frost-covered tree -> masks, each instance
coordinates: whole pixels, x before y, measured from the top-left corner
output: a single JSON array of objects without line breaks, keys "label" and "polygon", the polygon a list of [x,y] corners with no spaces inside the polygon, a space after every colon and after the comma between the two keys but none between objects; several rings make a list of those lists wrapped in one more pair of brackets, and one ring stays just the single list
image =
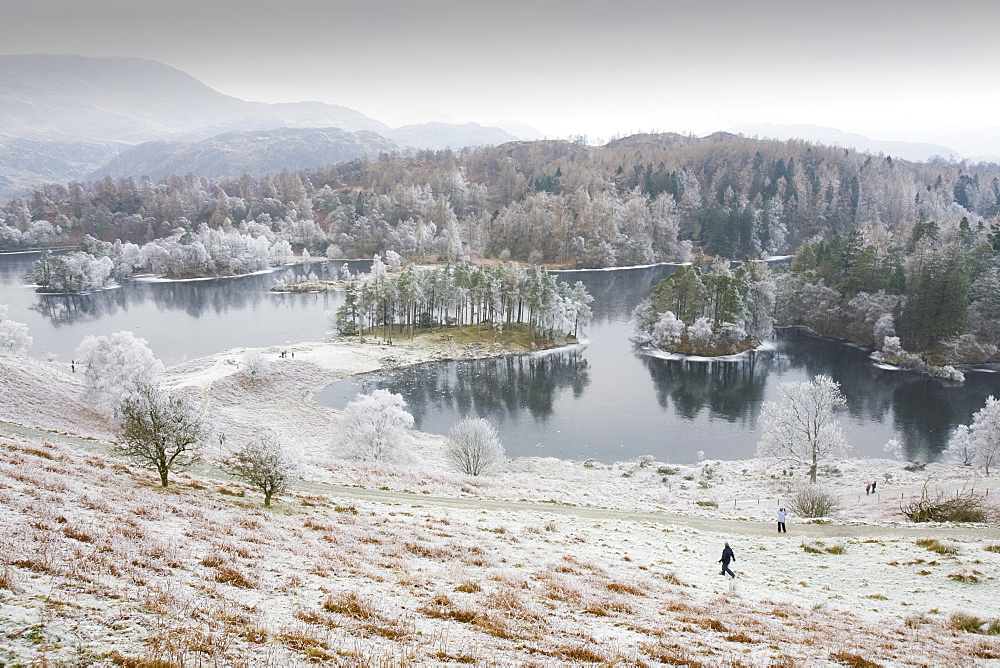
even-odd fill
[{"label": "frost-covered tree", "polygon": [[828,376],[818,375],[811,382],[782,382],[777,389],[780,401],[764,403],[760,416],[761,434],[757,449],[757,457],[775,457],[809,466],[810,481],[815,484],[817,477],[817,469],[820,462],[841,456],[850,449],[839,420],[834,413],[836,409],[846,405],[846,399],[840,390],[839,385]]},{"label": "frost-covered tree", "polygon": [[27,353],[33,343],[27,325],[7,319],[8,305],[0,305],[0,354],[22,355]]},{"label": "frost-covered tree", "polygon": [[346,405],[335,427],[334,444],[337,450],[350,458],[366,462],[387,461],[398,461],[406,458],[413,439],[409,432],[414,422],[413,416],[405,410],[405,403],[402,396],[379,388],[370,394],[361,394]]},{"label": "frost-covered tree", "polygon": [[188,403],[170,396],[158,383],[139,382],[121,402],[116,411],[121,441],[117,448],[120,453],[141,464],[153,466],[159,475],[161,486],[167,487],[169,473],[186,469],[197,459],[198,451],[208,432],[198,411]]},{"label": "frost-covered tree", "polygon": [[686,330],[684,323],[676,317],[672,311],[665,311],[659,318],[653,327],[652,338],[653,345],[662,348],[666,348],[676,346],[681,340]]},{"label": "frost-covered tree", "polygon": [[271,373],[271,360],[259,350],[255,349],[244,353],[241,359],[242,368],[251,384],[256,384],[264,380]]},{"label": "frost-covered tree", "polygon": [[944,453],[946,459],[957,462],[965,466],[972,466],[975,461],[975,449],[970,439],[970,433],[968,425],[959,425],[949,440],[948,445]]},{"label": "frost-covered tree", "polygon": [[272,496],[283,492],[290,481],[295,477],[300,468],[300,462],[288,448],[284,446],[278,434],[271,430],[264,430],[256,435],[227,462],[227,469],[233,474],[264,493],[264,506],[269,507]]},{"label": "frost-covered tree", "polygon": [[145,340],[126,330],[107,336],[87,336],[76,351],[76,361],[85,368],[85,397],[95,408],[108,415],[112,415],[124,399],[134,393],[140,384],[157,386],[162,382],[163,364],[154,357]]},{"label": "frost-covered tree", "polygon": [[891,438],[883,447],[883,451],[887,453],[889,457],[896,461],[901,461],[904,455],[902,443],[896,438]]},{"label": "frost-covered tree", "polygon": [[495,428],[488,420],[480,418],[465,418],[453,426],[449,432],[446,444],[448,457],[459,470],[468,475],[477,476],[497,472],[505,461],[504,448]]},{"label": "frost-covered tree", "polygon": [[694,352],[705,352],[711,343],[713,332],[711,321],[706,317],[700,317],[687,328],[687,333],[688,339]]},{"label": "frost-covered tree", "polygon": [[953,439],[953,443],[959,448],[971,453],[971,464],[984,468],[986,476],[990,476],[990,470],[1000,459],[1000,402],[991,394],[986,400],[984,407],[973,416],[973,422],[968,426],[967,442],[964,448],[955,442],[956,437],[961,437],[961,429]]}]

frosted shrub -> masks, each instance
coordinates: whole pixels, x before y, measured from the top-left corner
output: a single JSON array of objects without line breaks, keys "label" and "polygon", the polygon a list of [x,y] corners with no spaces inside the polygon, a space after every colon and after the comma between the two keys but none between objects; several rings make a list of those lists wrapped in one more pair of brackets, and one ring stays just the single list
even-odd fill
[{"label": "frosted shrub", "polygon": [[259,350],[249,350],[243,354],[241,362],[243,369],[252,385],[260,382],[266,378],[271,372],[271,360],[267,357]]},{"label": "frosted shrub", "polygon": [[829,517],[839,508],[839,500],[837,496],[819,487],[810,486],[800,489],[788,502],[788,506],[796,515],[807,518]]},{"label": "frosted shrub", "polygon": [[488,420],[477,418],[465,418],[451,428],[446,442],[448,456],[460,471],[469,475],[477,476],[497,472],[505,461],[504,449],[496,430]]}]

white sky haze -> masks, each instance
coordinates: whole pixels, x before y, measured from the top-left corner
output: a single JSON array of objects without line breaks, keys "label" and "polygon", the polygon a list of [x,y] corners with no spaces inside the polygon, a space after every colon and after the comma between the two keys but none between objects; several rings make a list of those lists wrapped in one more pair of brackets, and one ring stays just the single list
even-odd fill
[{"label": "white sky haze", "polygon": [[592,138],[650,130],[705,133],[745,123],[818,124],[880,138],[946,142],[955,132],[997,126],[1000,4],[914,0],[810,2],[723,0],[684,3],[631,0],[480,3],[454,1],[308,0],[221,2],[182,0],[154,3],[132,0],[0,0],[0,54],[73,53],[89,56],[137,56],[164,62],[229,95],[264,102],[315,100],[347,106],[388,123],[428,108],[460,121],[492,122],[506,118],[531,124],[548,136],[588,135]]}]

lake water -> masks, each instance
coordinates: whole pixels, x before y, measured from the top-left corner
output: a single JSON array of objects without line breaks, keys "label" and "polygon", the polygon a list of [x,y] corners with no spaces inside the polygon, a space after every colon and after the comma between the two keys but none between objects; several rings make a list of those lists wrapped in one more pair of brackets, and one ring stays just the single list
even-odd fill
[{"label": "lake water", "polygon": [[[757,419],[762,401],[775,400],[778,382],[806,380],[824,372],[840,382],[849,404],[840,417],[856,454],[881,457],[884,443],[895,436],[903,442],[909,459],[927,460],[939,453],[956,424],[968,423],[990,393],[1000,397],[1000,373],[969,371],[965,385],[957,385],[905,372],[881,370],[870,363],[866,350],[789,331],[773,339],[774,351],[735,361],[699,362],[653,358],[632,346],[628,321],[633,307],[673,268],[665,266],[639,269],[564,273],[564,280],[582,280],[595,298],[595,319],[585,332],[586,344],[566,350],[492,360],[430,364],[349,378],[329,386],[315,397],[320,403],[340,409],[359,393],[383,387],[404,396],[420,430],[445,434],[454,423],[468,415],[487,417],[497,426],[509,455],[538,455],[611,461],[649,454],[676,463],[695,463],[701,450],[709,460],[752,457],[757,439]],[[10,318],[27,324],[34,339],[33,356],[68,361],[85,335],[130,330],[147,340],[155,355],[169,365],[239,346],[263,346],[324,339],[329,335],[326,314],[342,304],[341,293],[279,294],[267,291],[279,277],[302,276],[302,267],[286,267],[271,273],[234,278],[179,282],[127,281],[119,288],[86,295],[39,295],[21,281],[36,255],[0,255],[0,303],[8,304]],[[322,277],[335,264],[310,267]],[[356,271],[369,263],[352,263]]]}]

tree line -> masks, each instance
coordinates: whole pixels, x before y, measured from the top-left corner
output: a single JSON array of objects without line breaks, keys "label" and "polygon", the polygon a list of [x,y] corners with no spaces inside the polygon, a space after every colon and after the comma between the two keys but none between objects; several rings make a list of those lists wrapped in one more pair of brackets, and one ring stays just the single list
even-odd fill
[{"label": "tree line", "polygon": [[915,163],[798,141],[757,140],[720,133],[702,139],[675,135],[636,135],[595,148],[562,141],[517,142],[478,150],[419,152],[410,156],[390,155],[313,170],[218,180],[176,175],[155,183],[147,179],[104,179],[95,183],[45,184],[0,208],[0,247],[18,248],[77,243],[86,233],[101,241],[143,244],[183,233],[198,234],[201,225],[226,232],[256,223],[285,238],[294,249],[331,257],[369,257],[391,250],[408,259],[473,260],[486,257],[591,268],[687,260],[695,247],[715,257],[742,258],[793,251],[820,234],[846,235],[854,228],[909,236],[917,225],[933,220],[943,230],[956,229],[961,218],[994,230],[1000,206],[1000,165],[937,160]]}]

